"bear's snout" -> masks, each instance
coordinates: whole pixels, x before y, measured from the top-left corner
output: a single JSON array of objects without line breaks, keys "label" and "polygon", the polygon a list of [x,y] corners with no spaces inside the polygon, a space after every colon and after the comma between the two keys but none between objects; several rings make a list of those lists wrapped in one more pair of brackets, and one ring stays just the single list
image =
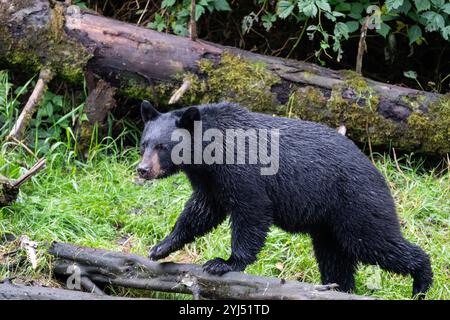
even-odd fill
[{"label": "bear's snout", "polygon": [[144,157],[138,166],[137,170],[139,177],[144,179],[149,180],[162,177],[165,173],[161,166],[160,160],[158,155],[156,152],[152,152],[150,156],[149,157],[145,156]]},{"label": "bear's snout", "polygon": [[138,167],[137,170],[139,177],[145,179],[149,176],[150,172],[151,171],[146,168],[140,167]]}]

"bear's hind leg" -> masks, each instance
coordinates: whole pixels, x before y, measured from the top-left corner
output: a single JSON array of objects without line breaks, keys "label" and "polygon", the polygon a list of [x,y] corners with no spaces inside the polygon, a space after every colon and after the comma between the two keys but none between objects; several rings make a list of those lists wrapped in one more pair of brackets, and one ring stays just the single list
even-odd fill
[{"label": "bear's hind leg", "polygon": [[418,295],[418,299],[422,299],[432,284],[432,271],[429,256],[419,247],[409,242],[402,237],[400,237],[395,240],[385,240],[378,249],[373,249],[365,255],[361,257],[361,261],[373,264],[378,264],[382,269],[404,275],[410,274],[413,278],[413,296]]},{"label": "bear's hind leg", "polygon": [[324,231],[311,233],[315,255],[318,263],[321,276],[321,280],[323,284],[328,284],[335,283],[339,285],[338,290],[346,292],[354,291],[355,287],[354,273],[356,272],[357,261],[353,256],[347,253],[338,245],[336,240],[325,229]]}]

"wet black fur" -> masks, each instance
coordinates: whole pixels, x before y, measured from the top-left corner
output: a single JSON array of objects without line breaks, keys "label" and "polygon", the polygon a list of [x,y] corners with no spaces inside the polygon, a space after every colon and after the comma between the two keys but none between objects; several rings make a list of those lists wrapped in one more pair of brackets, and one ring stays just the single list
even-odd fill
[{"label": "wet black fur", "polygon": [[[214,274],[222,274],[229,271],[241,271],[254,262],[265,241],[269,227],[273,224],[291,233],[307,233],[311,236],[323,283],[337,283],[342,291],[352,291],[355,287],[354,274],[358,263],[375,264],[386,270],[414,277],[413,294],[425,293],[433,282],[429,257],[417,246],[404,239],[401,233],[393,199],[383,176],[352,141],[326,126],[311,122],[277,117],[251,112],[235,104],[223,103],[187,108],[164,114],[158,113],[147,121],[142,140],[143,151],[160,144],[162,164],[170,174],[183,170],[192,184],[193,192],[171,233],[150,251],[150,259],[161,259],[210,231],[230,216],[232,235],[232,253],[228,260],[217,258],[205,263],[204,270]],[[175,142],[170,142],[170,134],[178,126],[189,127],[189,121],[200,117],[204,128],[218,128],[222,130],[229,128],[274,128],[280,130],[280,158],[278,174],[271,176],[261,176],[259,165],[187,165],[175,167],[166,156]],[[143,108],[144,118],[149,114],[155,114]]]}]

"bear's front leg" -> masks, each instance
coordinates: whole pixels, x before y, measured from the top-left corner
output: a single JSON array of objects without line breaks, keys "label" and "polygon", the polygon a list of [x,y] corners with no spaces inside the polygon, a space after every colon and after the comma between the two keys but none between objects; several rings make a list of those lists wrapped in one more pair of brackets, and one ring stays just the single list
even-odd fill
[{"label": "bear's front leg", "polygon": [[163,259],[171,253],[180,249],[186,244],[195,240],[195,238],[203,235],[210,231],[219,224],[225,220],[226,215],[221,207],[215,204],[215,202],[204,194],[198,191],[193,194],[180,215],[171,233],[164,239],[150,250],[149,255],[150,259],[155,260]]},{"label": "bear's front leg", "polygon": [[166,257],[171,253],[179,249],[179,247],[176,240],[173,237],[171,233],[170,235],[165,238],[151,249],[149,253],[149,258],[153,260],[157,260],[162,259]]},{"label": "bear's front leg", "polygon": [[255,207],[254,211],[249,212],[241,211],[231,215],[232,239],[232,253],[229,259],[225,260],[221,258],[217,258],[207,261],[203,266],[203,270],[211,274],[220,275],[232,271],[243,271],[250,264],[256,261],[257,256],[265,242],[266,236],[272,222],[270,215]]}]

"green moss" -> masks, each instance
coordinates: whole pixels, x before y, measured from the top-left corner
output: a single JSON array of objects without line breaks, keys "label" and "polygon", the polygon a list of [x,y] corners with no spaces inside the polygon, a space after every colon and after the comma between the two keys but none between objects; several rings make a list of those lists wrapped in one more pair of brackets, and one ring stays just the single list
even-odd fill
[{"label": "green moss", "polygon": [[154,102],[159,105],[167,105],[168,101],[170,98],[172,92],[176,87],[176,83],[167,83],[163,82],[152,85],[146,85],[147,81],[143,79],[139,79],[135,77],[131,74],[120,78],[125,80],[120,84],[119,93],[129,97],[132,97],[141,100],[149,100]]},{"label": "green moss", "polygon": [[51,49],[52,53],[48,58],[47,63],[60,75],[67,80],[74,83],[81,82],[84,76],[84,69],[88,61],[92,56],[82,45],[68,38],[65,33],[64,28],[65,21],[64,16],[64,7],[57,3],[52,10],[51,18],[47,32],[47,36],[49,41],[49,49]]},{"label": "green moss", "polygon": [[[36,28],[26,24],[21,25],[22,31],[22,36],[18,37],[10,37],[10,31],[7,26],[0,26],[0,58],[3,57],[12,65],[17,65],[29,72],[34,73],[45,67],[49,68],[66,80],[75,83],[83,81],[84,69],[91,56],[82,45],[69,39],[66,35],[64,29],[64,7],[60,4],[55,4],[54,8],[50,9],[51,13],[48,24],[40,28]],[[14,28],[18,26],[11,26]]]},{"label": "green moss", "polygon": [[[331,127],[337,127],[341,124],[345,124],[349,136],[352,140],[363,143],[369,142],[373,145],[389,145],[404,150],[428,152],[443,154],[450,152],[450,99],[448,95],[429,105],[429,111],[423,114],[418,107],[424,104],[424,97],[402,97],[403,101],[407,101],[412,111],[405,125],[383,117],[377,112],[379,97],[362,77],[351,72],[344,73],[346,80],[341,84],[334,86],[329,97],[325,96],[322,90],[310,86],[299,88],[293,92],[285,109],[286,116],[323,123]],[[344,91],[352,96],[351,100],[342,98]]]},{"label": "green moss", "polygon": [[331,112],[326,108],[327,100],[323,95],[321,91],[315,87],[308,86],[301,88],[297,89],[291,96],[287,105],[286,112],[286,116],[290,117],[319,122],[329,122],[331,117],[333,116]]},{"label": "green moss", "polygon": [[420,112],[414,112],[409,116],[407,121],[409,130],[405,139],[416,141],[420,148],[419,150],[425,152],[433,152],[441,154],[450,153],[450,95],[448,94],[435,101],[430,104],[428,112],[424,114]]},{"label": "green moss", "polygon": [[275,76],[266,69],[266,65],[261,63],[254,63],[235,55],[224,53],[220,62],[216,66],[212,60],[201,60],[199,64],[200,73],[202,74],[201,78],[194,75],[187,75],[191,80],[192,84],[188,94],[183,97],[182,103],[209,103],[223,101],[231,101],[241,103],[245,105],[250,109],[254,111],[265,112],[272,111],[276,103],[276,99],[274,95],[270,90],[272,86],[279,82],[279,78]]},{"label": "green moss", "polygon": [[419,111],[419,107],[424,104],[425,100],[426,102],[426,97],[423,95],[419,95],[415,96],[403,96],[401,97],[401,101],[408,105],[411,110],[416,112]]}]

